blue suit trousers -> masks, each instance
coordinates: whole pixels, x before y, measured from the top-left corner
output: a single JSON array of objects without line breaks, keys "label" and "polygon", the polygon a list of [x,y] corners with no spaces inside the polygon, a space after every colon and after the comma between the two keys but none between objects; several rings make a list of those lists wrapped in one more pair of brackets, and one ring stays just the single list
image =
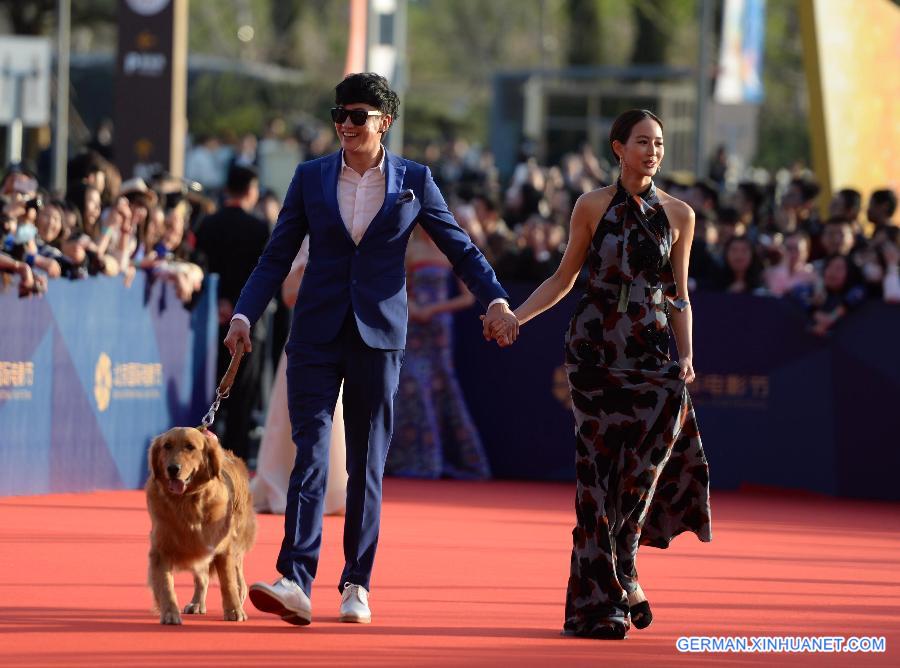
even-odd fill
[{"label": "blue suit trousers", "polygon": [[338,585],[339,591],[346,581],[368,589],[379,535],[383,472],[393,427],[393,401],[397,391],[403,351],[371,348],[362,340],[352,310],[349,309],[338,336],[331,342],[320,344],[292,341],[287,350],[288,406],[297,453],[289,482],[285,518],[285,535],[277,562],[277,570],[301,586],[309,595],[316,572],[321,542],[325,491],[333,413],[342,380],[348,471],[347,500],[343,539],[345,565]]}]

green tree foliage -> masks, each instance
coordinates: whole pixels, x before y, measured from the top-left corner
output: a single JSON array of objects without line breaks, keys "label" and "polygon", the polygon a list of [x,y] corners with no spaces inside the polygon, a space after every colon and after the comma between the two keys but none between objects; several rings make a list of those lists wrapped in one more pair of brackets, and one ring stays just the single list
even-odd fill
[{"label": "green tree foliage", "polygon": [[501,69],[533,68],[559,65],[558,45],[560,41],[563,2],[559,0],[452,0],[410,0],[408,7],[408,47],[410,88],[404,104],[406,119],[404,127],[407,140],[416,143],[453,136],[463,136],[484,143],[487,139],[491,86],[494,73]]},{"label": "green tree foliage", "polygon": [[658,64],[692,66],[697,63],[699,44],[698,20],[699,10],[699,0],[630,0],[626,4],[630,6],[634,37],[630,61],[635,64]]},{"label": "green tree foliage", "polygon": [[566,0],[566,6],[568,17],[568,38],[566,46],[566,63],[571,66],[588,65],[594,65],[598,63],[599,50],[598,45],[603,41],[597,38],[601,35],[599,4],[594,0]]},{"label": "green tree foliage", "polygon": [[[408,0],[408,42],[409,90],[402,108],[407,139],[419,143],[456,135],[487,143],[493,76],[497,71],[529,68],[652,63],[694,67],[698,61],[698,0]],[[210,132],[232,124],[236,130],[252,129],[274,116],[312,115],[323,120],[345,63],[349,4],[346,0],[189,0],[189,52],[219,56],[242,62],[272,63],[302,71],[308,82],[301,91],[273,84],[264,85],[237,75],[204,75],[193,80],[189,108],[191,128]],[[773,167],[809,158],[809,141],[806,90],[796,3],[768,2],[764,67],[766,95],[761,111],[758,163]],[[117,0],[72,0],[73,29],[96,33],[91,49],[114,50]],[[15,34],[53,34],[57,0],[0,0],[0,11]],[[253,28],[252,39],[240,40],[237,33],[243,25]]]},{"label": "green tree foliage", "polygon": [[765,92],[765,99],[760,110],[758,146],[755,164],[772,169],[786,166],[798,161],[810,164],[809,104],[805,74],[798,12],[795,3],[767,2],[766,7],[767,15],[763,72]]},{"label": "green tree foliage", "polygon": [[[47,35],[55,29],[58,0],[0,0],[0,11],[9,21],[13,34],[30,35]],[[85,25],[108,24],[115,20],[115,12],[118,0],[73,0],[71,12],[73,24]]]},{"label": "green tree foliage", "polygon": [[207,73],[196,77],[189,89],[188,102],[191,131],[195,136],[213,134],[224,136],[238,136],[245,133],[259,133],[272,116],[272,109],[289,109],[291,100],[295,95],[294,88],[269,84],[239,74],[229,73]]},{"label": "green tree foliage", "polygon": [[639,64],[657,64],[666,62],[667,44],[669,40],[670,31],[668,26],[663,24],[664,15],[660,10],[661,0],[645,0],[631,3],[636,30],[636,36],[631,58],[632,63]]}]

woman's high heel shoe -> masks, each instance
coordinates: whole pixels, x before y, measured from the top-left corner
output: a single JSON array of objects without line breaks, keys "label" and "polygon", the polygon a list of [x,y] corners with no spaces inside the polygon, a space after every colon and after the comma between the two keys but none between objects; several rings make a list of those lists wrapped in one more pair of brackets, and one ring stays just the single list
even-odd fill
[{"label": "woman's high heel shoe", "polygon": [[606,618],[582,621],[576,628],[574,621],[570,627],[568,621],[564,628],[562,635],[596,639],[619,640],[626,638],[629,627],[628,614],[618,609],[615,613]]},{"label": "woman's high heel shoe", "polygon": [[653,615],[648,601],[645,600],[630,607],[631,624],[638,629],[643,629],[647,627],[652,623]]}]

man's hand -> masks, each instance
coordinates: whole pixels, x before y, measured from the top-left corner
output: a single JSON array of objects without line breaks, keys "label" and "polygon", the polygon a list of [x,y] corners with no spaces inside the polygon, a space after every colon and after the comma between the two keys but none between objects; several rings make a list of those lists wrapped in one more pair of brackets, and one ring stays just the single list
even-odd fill
[{"label": "man's hand", "polygon": [[495,339],[502,348],[515,342],[519,331],[519,322],[506,303],[498,302],[490,307],[485,315],[481,316],[483,323],[483,334],[486,340]]},{"label": "man's hand", "polygon": [[250,328],[242,319],[233,319],[230,324],[230,328],[223,342],[225,346],[233,356],[235,353],[235,348],[238,341],[243,343],[244,352],[248,353],[252,351],[252,345],[250,335]]}]

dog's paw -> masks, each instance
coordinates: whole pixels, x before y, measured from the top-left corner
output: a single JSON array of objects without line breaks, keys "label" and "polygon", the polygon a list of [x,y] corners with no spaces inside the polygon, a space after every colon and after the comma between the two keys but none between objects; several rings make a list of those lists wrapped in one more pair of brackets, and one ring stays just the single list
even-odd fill
[{"label": "dog's paw", "polygon": [[205,604],[200,604],[192,602],[186,605],[183,610],[183,614],[206,614],[207,610],[206,609]]},{"label": "dog's paw", "polygon": [[248,618],[247,614],[244,612],[243,608],[239,608],[235,609],[226,609],[224,612],[224,617],[225,621],[246,621]]},{"label": "dog's paw", "polygon": [[160,623],[164,625],[181,625],[182,621],[180,613],[176,610],[170,610],[161,614],[160,619]]}]

